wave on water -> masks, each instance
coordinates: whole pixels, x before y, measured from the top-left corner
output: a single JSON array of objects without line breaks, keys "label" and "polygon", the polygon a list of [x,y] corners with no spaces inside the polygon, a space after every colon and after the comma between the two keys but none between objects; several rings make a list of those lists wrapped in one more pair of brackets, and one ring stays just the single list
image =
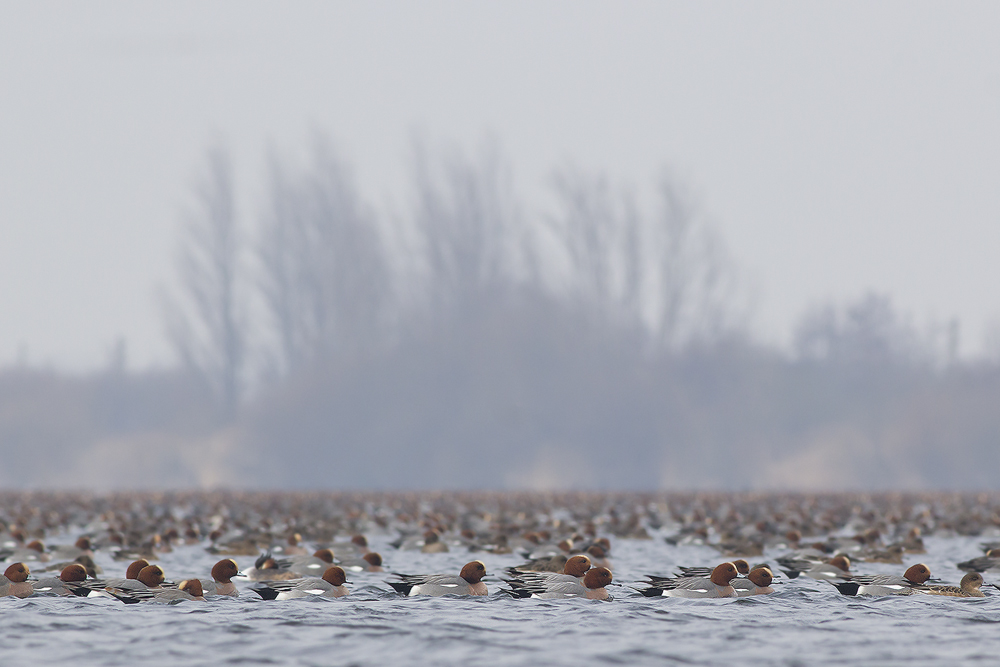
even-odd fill
[{"label": "wave on water", "polygon": [[[240,597],[171,604],[144,603],[125,605],[113,598],[0,597],[0,665],[7,667],[42,665],[118,666],[133,665],[451,665],[549,665],[571,667],[602,664],[655,665],[878,665],[997,664],[1000,637],[993,629],[1000,621],[1000,591],[984,587],[987,597],[965,599],[931,596],[845,597],[828,583],[803,577],[789,579],[779,575],[772,595],[735,599],[690,599],[647,597],[636,591],[647,575],[671,575],[679,565],[708,566],[726,560],[713,545],[702,543],[669,544],[665,538],[677,535],[678,522],[648,524],[643,538],[612,535],[613,601],[514,599],[501,592],[503,569],[524,562],[521,553],[470,553],[467,547],[442,553],[397,550],[389,544],[399,538],[399,531],[371,524],[367,533],[371,549],[383,553],[395,572],[455,572],[472,557],[487,564],[489,597],[400,597],[386,583],[392,573],[349,573],[350,596],[265,602],[250,589],[251,581],[238,581]],[[981,554],[980,543],[999,533],[993,526],[973,535],[946,533],[925,535],[926,553],[905,557],[906,563],[925,562],[935,576],[954,584],[962,575],[955,563]],[[171,579],[206,575],[219,556],[208,552],[204,540],[159,554],[157,562]],[[81,533],[94,531],[96,524],[79,523],[48,534],[49,544],[71,543]],[[118,576],[126,564],[112,559],[108,550],[97,550],[94,561],[110,576]],[[856,572],[898,574],[904,566],[856,562]],[[769,547],[757,560],[771,562],[787,549]],[[256,555],[234,556],[243,571],[253,565]]]}]

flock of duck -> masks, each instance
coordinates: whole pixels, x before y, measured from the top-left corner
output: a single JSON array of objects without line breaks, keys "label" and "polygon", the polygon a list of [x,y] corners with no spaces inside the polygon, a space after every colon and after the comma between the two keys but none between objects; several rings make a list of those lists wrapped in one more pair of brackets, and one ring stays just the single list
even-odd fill
[{"label": "flock of duck", "polygon": [[[125,603],[199,601],[242,593],[233,580],[246,581],[242,594],[265,600],[349,596],[349,574],[374,572],[380,584],[402,596],[489,596],[486,564],[478,558],[451,572],[418,575],[386,570],[382,555],[371,550],[365,533],[397,536],[389,545],[397,563],[409,552],[436,554],[457,551],[523,558],[525,562],[501,569],[494,593],[511,598],[579,598],[609,600],[613,584],[612,541],[663,539],[669,546],[704,545],[719,551],[718,563],[675,567],[672,573],[652,573],[619,589],[623,594],[649,597],[728,598],[771,594],[778,580],[812,579],[831,583],[830,591],[849,596],[919,595],[953,597],[986,597],[983,575],[1000,573],[1000,542],[990,537],[1000,537],[1000,499],[991,496],[950,494],[897,495],[609,494],[280,494],[219,492],[93,496],[82,494],[0,493],[0,597],[62,596],[109,597]],[[967,572],[956,586],[932,578],[929,566],[918,561],[925,536],[981,536],[984,555],[956,564]],[[205,577],[192,576],[179,580],[155,562],[165,553],[182,549],[203,550],[220,557]],[[852,568],[869,562],[900,564],[901,574],[863,574]],[[128,561],[123,577],[106,577],[97,561]],[[74,545],[45,546],[45,536],[79,532]],[[771,561],[750,565],[767,551],[777,552]]]}]

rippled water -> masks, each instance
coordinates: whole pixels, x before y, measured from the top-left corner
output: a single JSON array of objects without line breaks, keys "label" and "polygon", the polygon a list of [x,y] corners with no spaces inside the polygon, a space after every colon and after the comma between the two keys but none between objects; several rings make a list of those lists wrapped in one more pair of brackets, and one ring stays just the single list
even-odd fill
[{"label": "rippled water", "polygon": [[[353,574],[350,597],[266,602],[248,592],[238,599],[213,599],[206,603],[124,605],[110,599],[0,598],[0,665],[273,664],[314,665],[548,665],[615,664],[784,665],[997,663],[1000,659],[1000,592],[984,599],[954,599],[925,596],[871,599],[842,597],[831,585],[807,579],[781,580],[774,595],[734,600],[689,600],[643,597],[626,586],[614,586],[612,602],[516,600],[495,593],[486,598],[399,598],[382,583],[386,574]],[[634,584],[646,573],[669,574],[676,565],[710,565],[721,560],[709,546],[667,546],[659,536],[650,541],[614,541],[615,581]],[[430,555],[394,551],[384,543],[392,536],[369,536],[392,569],[404,572],[454,572],[471,557],[463,551]],[[935,576],[955,583],[961,576],[954,563],[979,554],[977,538],[928,538],[928,554],[906,560],[927,562]],[[159,562],[173,580],[205,575],[217,558],[196,547],[182,547]],[[478,555],[492,574],[521,561],[517,556]],[[902,572],[902,566],[858,564],[858,572]],[[100,556],[96,559],[108,574],[123,571],[125,565]],[[252,565],[252,557],[236,558],[242,568]],[[487,580],[492,591],[499,587],[495,576]]]}]

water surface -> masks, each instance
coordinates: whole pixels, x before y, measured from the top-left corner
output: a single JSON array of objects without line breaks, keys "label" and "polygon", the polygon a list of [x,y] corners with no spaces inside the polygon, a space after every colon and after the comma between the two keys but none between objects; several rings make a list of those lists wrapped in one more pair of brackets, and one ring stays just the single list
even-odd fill
[{"label": "water surface", "polygon": [[[918,596],[871,599],[842,597],[830,584],[807,579],[781,580],[774,595],[734,600],[688,600],[644,597],[628,587],[648,573],[670,574],[676,565],[710,565],[724,560],[709,546],[668,546],[657,533],[653,540],[614,540],[613,560],[616,582],[612,602],[516,600],[495,592],[487,598],[400,598],[383,583],[388,574],[351,574],[352,595],[339,599],[263,601],[252,593],[200,603],[124,605],[112,599],[0,598],[0,665],[216,665],[220,664],[309,665],[543,665],[650,664],[720,665],[997,664],[1000,654],[1000,593],[989,588],[985,600]],[[455,572],[472,557],[484,560],[491,575],[522,560],[515,555],[395,552],[386,544],[394,535],[369,536],[392,570],[407,572]],[[955,584],[961,576],[954,563],[979,554],[978,538],[926,538],[928,553],[905,561],[928,563],[934,575]],[[160,563],[173,580],[206,575],[217,558],[194,545],[164,555]],[[859,563],[856,571],[901,573],[904,566]],[[97,562],[115,577],[126,567],[99,554]],[[251,566],[253,557],[235,558],[242,568]],[[487,579],[492,592],[500,587],[499,577]],[[73,542],[74,532],[52,542]]]}]

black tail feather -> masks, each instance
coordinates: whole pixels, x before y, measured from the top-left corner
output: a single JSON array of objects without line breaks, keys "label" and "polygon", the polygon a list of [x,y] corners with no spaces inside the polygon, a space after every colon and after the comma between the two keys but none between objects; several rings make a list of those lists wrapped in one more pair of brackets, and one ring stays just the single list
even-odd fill
[{"label": "black tail feather", "polygon": [[410,590],[413,588],[413,584],[403,581],[398,582],[394,581],[389,581],[385,583],[387,583],[394,589],[399,593],[403,595],[409,595]]},{"label": "black tail feather", "polygon": [[851,581],[844,581],[840,582],[831,582],[843,596],[856,596],[858,592],[860,585],[859,583]]},{"label": "black tail feather", "polygon": [[275,600],[279,592],[279,591],[268,586],[260,586],[258,587],[251,587],[250,589],[259,595],[263,600]]},{"label": "black tail feather", "polygon": [[638,588],[630,587],[639,592],[644,596],[649,597],[657,597],[662,596],[663,590],[652,586],[645,588]]}]

